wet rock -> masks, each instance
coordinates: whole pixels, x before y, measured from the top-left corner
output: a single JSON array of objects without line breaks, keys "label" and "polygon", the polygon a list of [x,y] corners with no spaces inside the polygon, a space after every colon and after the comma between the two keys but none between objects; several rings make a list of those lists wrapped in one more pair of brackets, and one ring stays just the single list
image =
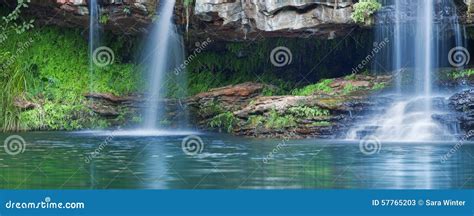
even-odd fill
[{"label": "wet rock", "polygon": [[[86,103],[87,107],[95,113],[100,116],[106,119],[112,119],[122,115],[131,117],[132,116],[137,116],[139,112],[141,106],[139,105],[143,103],[143,96],[135,95],[117,96],[113,94],[109,93],[87,93],[83,96],[88,99],[89,99]],[[111,121],[112,124],[120,124],[124,122],[119,122]]]},{"label": "wet rock", "polygon": [[474,89],[470,89],[472,90],[468,90],[458,93],[455,94],[449,98],[451,106],[452,105],[458,111],[462,111],[474,109]]},{"label": "wet rock", "polygon": [[93,103],[87,106],[97,114],[103,117],[110,118],[108,117],[112,118],[116,117],[120,114],[119,113],[114,106],[109,105],[101,103]]},{"label": "wet rock", "polygon": [[449,102],[452,107],[456,112],[454,117],[456,118],[459,123],[460,127],[462,131],[462,135],[466,136],[467,132],[474,130],[474,88],[469,90],[463,91],[455,94],[449,98]]}]

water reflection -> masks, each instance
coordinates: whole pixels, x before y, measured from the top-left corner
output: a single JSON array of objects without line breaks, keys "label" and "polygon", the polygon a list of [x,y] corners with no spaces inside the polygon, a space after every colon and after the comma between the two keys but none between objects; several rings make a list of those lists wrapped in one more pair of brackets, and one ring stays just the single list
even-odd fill
[{"label": "water reflection", "polygon": [[[390,188],[394,189],[411,188],[424,189],[447,188],[473,188],[474,145],[466,144],[442,164],[441,159],[456,143],[431,143],[427,144],[413,143],[384,143],[380,153],[368,156],[361,153],[358,144],[345,141],[305,140],[290,141],[279,147],[281,140],[268,140],[250,139],[219,135],[202,135],[205,145],[203,152],[196,156],[189,156],[183,153],[180,143],[184,136],[160,137],[116,137],[97,155],[87,164],[84,159],[89,153],[94,151],[106,137],[83,133],[30,133],[22,135],[28,143],[26,151],[21,155],[11,156],[0,150],[0,188],[54,189],[69,188],[100,189],[107,188],[141,189],[222,188],[349,188]],[[0,135],[2,141],[8,135]],[[275,153],[269,158],[269,152]]]}]

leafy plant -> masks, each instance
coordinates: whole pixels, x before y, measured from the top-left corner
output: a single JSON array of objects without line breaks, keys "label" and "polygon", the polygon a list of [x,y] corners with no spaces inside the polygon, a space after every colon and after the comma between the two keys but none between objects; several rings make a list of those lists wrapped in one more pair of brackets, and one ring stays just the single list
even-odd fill
[{"label": "leafy plant", "polygon": [[360,0],[359,2],[354,4],[353,7],[354,10],[352,14],[351,13],[351,18],[357,23],[365,23],[368,18],[374,13],[382,7],[382,5],[376,0]]},{"label": "leafy plant", "polygon": [[359,88],[355,87],[352,83],[346,83],[344,86],[343,90],[343,94],[348,94],[358,89]]},{"label": "leafy plant", "polygon": [[3,37],[4,37],[12,31],[13,31],[18,34],[20,34],[32,28],[33,28],[33,24],[34,20],[19,21],[20,16],[21,12],[21,9],[29,7],[28,6],[29,0],[17,0],[17,5],[14,10],[7,15],[2,17],[1,18],[0,28],[0,32],[2,32]]},{"label": "leafy plant", "polygon": [[326,116],[330,115],[330,114],[329,110],[323,109],[322,109],[318,107],[313,108],[305,106],[299,106],[297,107],[292,107],[287,111],[291,114],[296,117],[301,118],[312,118],[322,116]]},{"label": "leafy plant", "polygon": [[246,123],[251,127],[257,128],[264,125],[265,119],[265,117],[260,115],[250,115]]},{"label": "leafy plant", "polygon": [[102,14],[99,19],[99,23],[102,24],[107,24],[109,20],[109,16],[106,14]]},{"label": "leafy plant", "polygon": [[276,129],[281,129],[296,126],[296,122],[295,118],[291,115],[282,115],[278,113],[275,109],[272,109],[268,114],[267,119],[265,123],[265,127],[267,128]]},{"label": "leafy plant", "polygon": [[131,10],[129,6],[127,6],[123,8],[123,12],[127,15],[131,15]]},{"label": "leafy plant", "polygon": [[296,89],[292,91],[292,94],[298,96],[307,96],[312,95],[317,92],[331,93],[334,91],[333,88],[330,87],[330,85],[333,81],[333,79],[324,79],[318,83],[304,87],[301,89]]},{"label": "leafy plant", "polygon": [[238,121],[238,120],[234,115],[232,112],[224,112],[214,117],[210,120],[209,125],[210,127],[215,128],[223,129],[229,133],[231,133],[233,129],[236,125]]},{"label": "leafy plant", "polygon": [[218,102],[214,101],[210,102],[209,102],[205,104],[204,103],[200,110],[200,114],[203,116],[215,116],[224,112],[224,110]]},{"label": "leafy plant", "polygon": [[468,69],[464,70],[458,70],[451,72],[449,76],[453,78],[454,79],[469,77],[473,75],[474,75],[474,69]]}]

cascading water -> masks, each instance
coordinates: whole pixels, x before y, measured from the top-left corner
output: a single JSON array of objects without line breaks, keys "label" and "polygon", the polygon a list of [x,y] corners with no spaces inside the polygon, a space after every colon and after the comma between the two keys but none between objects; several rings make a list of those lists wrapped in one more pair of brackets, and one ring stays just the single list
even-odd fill
[{"label": "cascading water", "polygon": [[91,84],[93,83],[94,67],[94,60],[93,62],[94,55],[94,51],[97,49],[99,41],[99,7],[97,3],[97,0],[89,0],[89,53],[89,65]]},{"label": "cascading water", "polygon": [[415,141],[448,140],[453,138],[452,133],[433,119],[433,115],[447,111],[433,104],[440,104],[439,90],[433,82],[433,78],[439,68],[448,66],[448,53],[451,48],[463,45],[461,28],[459,24],[455,6],[452,0],[442,0],[438,1],[426,0],[395,0],[382,2],[385,6],[377,18],[376,35],[376,41],[381,41],[388,38],[391,42],[386,52],[376,57],[376,63],[375,70],[380,71],[394,71],[395,87],[394,94],[389,96],[395,99],[391,106],[384,112],[350,130],[347,136],[350,139],[359,139],[370,134],[381,140],[404,141]]},{"label": "cascading water", "polygon": [[[165,118],[166,110],[165,97],[169,92],[169,88],[173,89],[173,95],[179,98],[183,98],[186,93],[185,80],[184,72],[177,74],[173,73],[174,69],[180,66],[184,61],[184,50],[182,36],[178,34],[177,29],[172,20],[175,0],[168,0],[163,2],[159,9],[159,17],[157,22],[155,22],[147,45],[147,50],[143,61],[148,73],[148,90],[146,100],[145,109],[143,115],[144,121],[142,129],[152,131],[169,124],[169,120]],[[185,110],[178,99],[177,105],[172,108],[174,112],[179,113],[184,117]],[[179,127],[183,125],[185,120],[177,118],[174,123]]]}]

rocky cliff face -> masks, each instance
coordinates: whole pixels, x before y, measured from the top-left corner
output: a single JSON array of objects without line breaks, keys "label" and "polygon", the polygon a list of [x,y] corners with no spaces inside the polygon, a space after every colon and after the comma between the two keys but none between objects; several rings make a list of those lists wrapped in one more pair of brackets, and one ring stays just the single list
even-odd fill
[{"label": "rocky cliff face", "polygon": [[[175,8],[176,22],[184,27],[192,33],[209,36],[227,40],[233,40],[254,39],[260,37],[271,36],[294,37],[306,37],[315,36],[329,38],[339,35],[355,26],[350,17],[352,10],[352,0],[276,0],[272,1],[250,0],[238,0],[234,1],[224,0],[196,0],[190,7],[185,7],[182,0],[178,0]],[[146,32],[147,26],[153,21],[159,0],[97,0],[101,7],[101,23],[105,29],[120,34],[137,34]],[[24,12],[36,17],[37,24],[51,24],[68,27],[79,27],[88,28],[88,0],[32,0],[30,9]],[[3,0],[7,5],[14,5],[15,1],[11,0]]]},{"label": "rocky cliff face", "polygon": [[[357,26],[351,19],[353,0],[232,0],[194,0],[192,4],[186,7],[183,0],[178,0],[175,8],[176,22],[182,26],[194,36],[198,35],[226,40],[234,40],[257,39],[261,37],[308,37],[331,38],[342,35]],[[160,0],[97,0],[101,7],[101,22],[105,30],[111,31],[117,34],[138,34],[146,32],[148,26],[154,19],[157,6]],[[31,0],[31,6],[27,13],[36,17],[37,23],[44,24],[51,24],[69,27],[82,27],[86,29],[88,25],[88,0]],[[473,0],[463,0],[463,2],[457,2],[462,11],[467,11],[462,15],[462,20],[468,24],[472,23]],[[4,4],[12,6],[17,0],[0,0]]]},{"label": "rocky cliff face", "polygon": [[296,36],[300,37],[319,36],[332,38],[354,26],[350,16],[352,12],[352,1],[343,0],[339,1],[316,0],[265,1],[255,0],[248,1],[244,0],[230,2],[226,0],[196,0],[194,11],[195,16],[201,21],[205,23],[208,28],[217,30],[222,29],[228,29],[224,34],[228,38],[238,39],[241,38],[255,38],[261,36]]},{"label": "rocky cliff face", "polygon": [[[100,15],[100,23],[105,30],[118,34],[133,35],[147,31],[148,25],[152,22],[155,11],[157,0],[97,0],[100,5],[101,10]],[[89,23],[89,12],[87,0],[31,0],[29,8],[21,13],[34,16],[36,25],[55,25],[63,27],[75,28],[80,27],[87,30]],[[7,6],[13,6],[16,0],[4,0]]]}]

